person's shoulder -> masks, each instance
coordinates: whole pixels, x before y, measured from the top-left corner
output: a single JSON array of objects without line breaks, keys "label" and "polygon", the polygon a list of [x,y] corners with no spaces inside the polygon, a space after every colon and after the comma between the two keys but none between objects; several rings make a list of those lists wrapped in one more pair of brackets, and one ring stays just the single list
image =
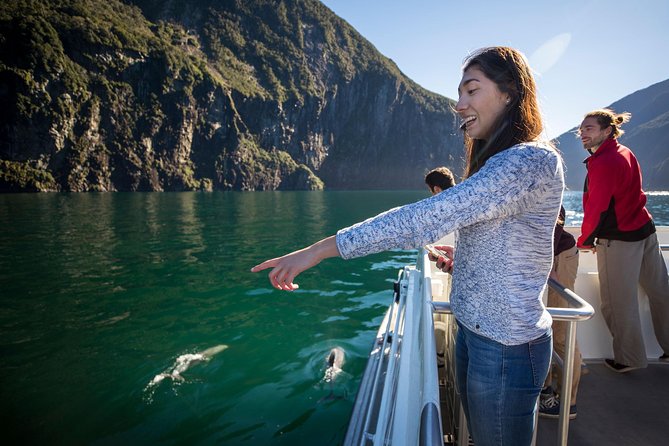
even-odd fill
[{"label": "person's shoulder", "polygon": [[623,168],[628,165],[628,160],[635,157],[632,151],[627,147],[616,142],[615,145],[609,147],[609,150],[602,151],[599,156],[593,157],[593,167],[601,167],[609,169],[616,167]]},{"label": "person's shoulder", "polygon": [[600,146],[594,156],[594,158],[601,160],[608,160],[620,159],[633,152],[626,146],[618,142],[617,139],[608,139]]},{"label": "person's shoulder", "polygon": [[531,141],[520,143],[516,145],[511,147],[511,149],[521,150],[526,151],[533,151],[537,153],[544,153],[552,155],[557,155],[558,153],[555,147],[548,141],[539,140],[535,141]]},{"label": "person's shoulder", "polygon": [[533,177],[538,176],[542,178],[563,178],[563,172],[562,161],[559,153],[550,144],[532,141],[515,145],[493,156],[486,162],[487,170],[491,171],[516,172],[516,175],[528,175]]},{"label": "person's shoulder", "polygon": [[518,144],[511,147],[504,152],[508,152],[508,156],[516,157],[527,160],[534,160],[538,162],[542,161],[553,164],[559,162],[561,159],[560,155],[556,148],[549,142],[543,141],[531,141]]},{"label": "person's shoulder", "polygon": [[616,152],[619,156],[621,155],[626,158],[630,157],[635,158],[634,152],[628,147],[618,142],[617,141]]}]

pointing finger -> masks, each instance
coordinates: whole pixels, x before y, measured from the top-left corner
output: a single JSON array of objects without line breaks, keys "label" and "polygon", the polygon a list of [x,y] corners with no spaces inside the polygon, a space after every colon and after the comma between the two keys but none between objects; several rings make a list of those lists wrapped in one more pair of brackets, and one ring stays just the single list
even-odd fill
[{"label": "pointing finger", "polygon": [[258,272],[276,266],[277,260],[275,257],[274,259],[270,259],[263,262],[251,268],[251,272]]}]

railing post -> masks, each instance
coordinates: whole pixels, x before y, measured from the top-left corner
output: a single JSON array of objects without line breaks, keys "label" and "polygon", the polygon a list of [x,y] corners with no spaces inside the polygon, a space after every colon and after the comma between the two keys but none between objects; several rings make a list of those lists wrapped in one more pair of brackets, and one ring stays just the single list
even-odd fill
[{"label": "railing post", "polygon": [[565,351],[563,361],[562,386],[560,398],[561,402],[559,418],[558,445],[562,446],[566,446],[568,442],[569,418],[571,402],[573,377],[573,369],[575,360],[574,356],[576,339],[576,322],[571,320],[566,322],[567,326],[565,345]]},{"label": "railing post", "polygon": [[[566,446],[568,442],[569,416],[570,411],[573,377],[574,358],[576,339],[576,323],[582,320],[586,320],[592,317],[594,310],[591,305],[586,302],[572,291],[566,288],[553,279],[549,278],[548,284],[564,298],[567,302],[571,302],[570,306],[576,303],[580,308],[575,313],[572,308],[567,310],[560,308],[548,308],[549,311],[555,320],[560,320],[565,321],[567,325],[563,363],[562,386],[560,398],[561,402],[559,418],[558,437],[558,445],[562,446]],[[571,315],[566,317],[565,313]]]}]

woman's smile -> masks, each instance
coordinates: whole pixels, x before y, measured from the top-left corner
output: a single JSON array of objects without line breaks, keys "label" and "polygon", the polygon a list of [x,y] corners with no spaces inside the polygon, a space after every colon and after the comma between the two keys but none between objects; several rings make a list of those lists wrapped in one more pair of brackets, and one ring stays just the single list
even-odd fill
[{"label": "woman's smile", "polygon": [[496,83],[489,79],[475,64],[464,72],[459,88],[459,99],[456,105],[456,111],[462,119],[461,129],[465,129],[470,138],[475,139],[488,140],[509,102],[509,95],[501,92]]}]

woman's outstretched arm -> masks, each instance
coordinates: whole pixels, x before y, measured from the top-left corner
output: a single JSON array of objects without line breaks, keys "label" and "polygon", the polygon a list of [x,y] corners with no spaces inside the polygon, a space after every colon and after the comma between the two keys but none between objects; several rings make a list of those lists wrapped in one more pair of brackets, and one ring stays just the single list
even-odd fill
[{"label": "woman's outstretched arm", "polygon": [[277,258],[267,260],[255,266],[250,271],[257,272],[267,269],[272,268],[268,275],[271,284],[276,288],[281,290],[292,291],[300,287],[293,282],[297,275],[306,270],[316,265],[326,258],[340,256],[339,252],[337,248],[335,236],[330,236],[312,245]]}]

